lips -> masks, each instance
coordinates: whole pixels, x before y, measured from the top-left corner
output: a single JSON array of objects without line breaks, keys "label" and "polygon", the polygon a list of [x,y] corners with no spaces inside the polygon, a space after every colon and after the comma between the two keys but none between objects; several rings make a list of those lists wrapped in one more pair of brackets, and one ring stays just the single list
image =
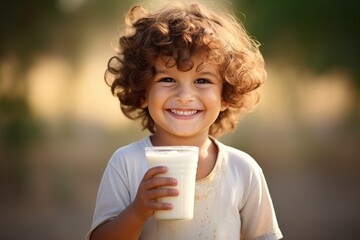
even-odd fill
[{"label": "lips", "polygon": [[198,113],[200,111],[196,110],[184,110],[170,109],[169,111],[173,114],[179,116],[183,116],[185,117],[192,116]]}]

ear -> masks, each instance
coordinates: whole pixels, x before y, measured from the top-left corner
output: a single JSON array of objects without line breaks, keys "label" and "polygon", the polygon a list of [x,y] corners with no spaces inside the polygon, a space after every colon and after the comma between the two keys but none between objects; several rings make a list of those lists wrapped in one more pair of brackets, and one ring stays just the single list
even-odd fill
[{"label": "ear", "polygon": [[228,106],[229,108],[229,103],[223,100],[221,102],[221,107],[220,111],[222,112],[226,110],[227,110]]},{"label": "ear", "polygon": [[148,106],[147,102],[146,97],[143,97],[141,100],[141,108],[146,108]]}]

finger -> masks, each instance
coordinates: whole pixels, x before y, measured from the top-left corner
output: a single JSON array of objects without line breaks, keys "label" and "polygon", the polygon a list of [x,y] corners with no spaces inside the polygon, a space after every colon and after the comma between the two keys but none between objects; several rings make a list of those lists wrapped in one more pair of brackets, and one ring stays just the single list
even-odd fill
[{"label": "finger", "polygon": [[153,189],[144,193],[144,197],[147,199],[152,200],[164,197],[175,197],[179,195],[179,191],[177,189],[169,188],[155,188],[157,189]]},{"label": "finger", "polygon": [[158,167],[154,167],[148,170],[145,174],[143,178],[143,180],[147,180],[154,177],[154,176],[159,174],[166,173],[168,170],[169,169],[165,166],[156,166]]},{"label": "finger", "polygon": [[173,205],[170,203],[161,203],[154,200],[148,202],[148,206],[147,207],[153,210],[169,210],[173,209]]},{"label": "finger", "polygon": [[161,187],[168,186],[176,186],[178,182],[177,179],[169,177],[155,177],[151,178],[142,182],[141,185],[142,185],[141,187],[147,190],[149,190]]}]

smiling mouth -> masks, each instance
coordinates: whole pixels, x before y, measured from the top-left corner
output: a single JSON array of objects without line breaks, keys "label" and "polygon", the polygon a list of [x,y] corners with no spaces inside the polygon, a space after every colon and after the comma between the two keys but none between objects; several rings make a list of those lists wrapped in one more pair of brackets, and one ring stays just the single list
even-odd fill
[{"label": "smiling mouth", "polygon": [[173,114],[180,116],[190,116],[194,115],[200,111],[196,110],[182,110],[170,109],[170,112]]}]

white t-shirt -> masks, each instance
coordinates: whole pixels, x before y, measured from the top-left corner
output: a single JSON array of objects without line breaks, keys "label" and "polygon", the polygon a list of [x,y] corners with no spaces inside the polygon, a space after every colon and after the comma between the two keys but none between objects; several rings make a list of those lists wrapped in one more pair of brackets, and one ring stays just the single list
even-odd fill
[{"label": "white t-shirt", "polygon": [[[277,222],[271,199],[264,176],[260,167],[249,155],[241,151],[223,144],[216,140],[212,139],[219,149],[217,160],[214,168],[208,176],[196,181],[194,216],[192,220],[157,220],[152,217],[148,219],[139,239],[150,240],[178,240],[209,239],[230,240],[243,238],[247,240],[252,239],[266,240],[281,239],[282,235]],[[135,199],[138,187],[147,169],[144,147],[152,145],[149,136],[140,141],[120,148],[113,154],[106,168],[99,188],[92,226],[85,239],[89,239],[91,232],[101,223],[115,217],[129,205]]]}]

